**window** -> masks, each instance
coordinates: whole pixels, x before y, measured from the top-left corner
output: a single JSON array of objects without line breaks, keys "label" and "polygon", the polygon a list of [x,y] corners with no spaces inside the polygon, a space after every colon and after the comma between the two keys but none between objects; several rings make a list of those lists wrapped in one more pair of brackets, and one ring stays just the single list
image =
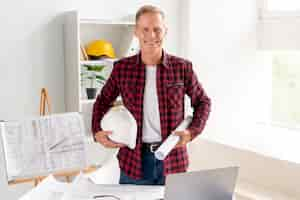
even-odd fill
[{"label": "window", "polygon": [[265,96],[268,107],[269,107],[266,121],[272,125],[290,128],[300,128],[300,51],[299,40],[300,29],[296,28],[300,25],[300,0],[259,0],[257,1],[259,8],[259,21],[257,29],[258,49],[262,50],[264,59],[268,60],[266,67],[269,71],[267,82],[268,82],[268,91],[270,88],[271,94],[267,93],[268,97]]},{"label": "window", "polygon": [[274,125],[290,128],[300,128],[300,51],[291,51],[293,50],[280,51],[269,51],[266,55],[270,56],[272,65],[272,84],[271,113],[271,124]]}]

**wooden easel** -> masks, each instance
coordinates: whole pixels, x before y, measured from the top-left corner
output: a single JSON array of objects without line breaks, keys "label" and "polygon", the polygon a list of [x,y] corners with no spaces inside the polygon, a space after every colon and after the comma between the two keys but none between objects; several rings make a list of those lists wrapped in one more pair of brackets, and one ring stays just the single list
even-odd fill
[{"label": "wooden easel", "polygon": [[[70,177],[78,175],[80,172],[87,173],[94,172],[97,168],[97,166],[90,166],[82,170],[78,170],[66,171],[59,172],[52,174],[56,177],[65,177],[66,181],[69,182],[71,181]],[[46,89],[47,88],[42,88],[41,92],[40,103],[40,116],[45,116],[46,114],[46,106],[48,109],[48,114],[51,114],[51,105],[48,93]],[[9,182],[8,184],[11,185],[21,183],[30,182],[34,182],[34,186],[37,186],[43,179],[47,177],[48,176],[37,176],[39,177],[27,178],[17,179]]]},{"label": "wooden easel", "polygon": [[48,114],[51,114],[51,106],[50,101],[47,90],[45,89],[47,88],[42,88],[41,92],[40,101],[40,116],[42,116],[46,115],[46,102],[47,104],[48,110]]},{"label": "wooden easel", "polygon": [[[97,168],[96,166],[90,166],[85,169],[81,170],[64,171],[62,172],[54,173],[53,175],[56,177],[70,177],[78,175],[80,172],[80,171],[84,173],[89,173],[93,172],[98,169]],[[8,182],[9,185],[12,185],[21,183],[34,182],[34,186],[37,186],[43,179],[47,177],[48,176],[37,176],[39,177],[30,178],[26,178],[16,179]],[[69,182],[70,182],[70,180],[66,180]]]}]

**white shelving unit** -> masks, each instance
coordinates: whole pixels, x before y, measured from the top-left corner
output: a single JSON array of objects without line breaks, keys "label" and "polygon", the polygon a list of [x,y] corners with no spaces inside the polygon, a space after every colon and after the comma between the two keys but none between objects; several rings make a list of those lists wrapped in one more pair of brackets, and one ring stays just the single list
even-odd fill
[{"label": "white shelving unit", "polygon": [[86,64],[87,65],[106,65],[111,63],[117,60],[118,59],[111,59],[107,60],[108,59],[104,60],[81,60],[80,63],[82,65]]},{"label": "white shelving unit", "polygon": [[[81,83],[81,65],[103,65],[107,66],[106,73],[112,71],[113,62],[123,57],[131,55],[137,52],[138,44],[133,32],[134,30],[134,22],[112,20],[114,21],[95,19],[82,19],[78,11],[70,11],[65,14],[64,34],[65,48],[65,104],[67,112],[89,112],[85,109],[90,109],[92,103],[93,104],[95,100],[86,99],[83,90],[84,89]],[[90,42],[94,40],[98,40],[103,39],[112,43],[114,49],[116,54],[117,59],[85,61],[80,60],[80,45],[85,46]],[[88,105],[88,108],[84,107]]]}]

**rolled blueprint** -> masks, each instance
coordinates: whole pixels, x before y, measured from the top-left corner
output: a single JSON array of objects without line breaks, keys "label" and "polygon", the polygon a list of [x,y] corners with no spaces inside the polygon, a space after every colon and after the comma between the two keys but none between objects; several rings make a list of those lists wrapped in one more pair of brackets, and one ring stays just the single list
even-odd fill
[{"label": "rolled blueprint", "polygon": [[176,145],[179,141],[180,140],[180,136],[175,135],[174,132],[178,131],[182,131],[186,129],[192,121],[192,116],[187,116],[172,133],[168,137],[160,146],[155,152],[155,157],[159,160],[164,160],[166,157],[170,152]]}]

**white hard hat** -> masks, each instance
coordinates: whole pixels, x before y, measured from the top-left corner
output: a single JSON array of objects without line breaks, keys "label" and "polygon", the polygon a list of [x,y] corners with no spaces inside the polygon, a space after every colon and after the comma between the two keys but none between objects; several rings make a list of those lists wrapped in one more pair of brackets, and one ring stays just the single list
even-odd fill
[{"label": "white hard hat", "polygon": [[109,139],[110,139],[115,142],[124,144],[128,146],[129,148],[134,149],[136,145],[137,129],[137,124],[135,119],[131,113],[123,106],[119,106],[117,107],[111,108],[104,116],[102,120],[101,121],[101,126],[103,130],[108,131],[112,131],[112,134],[108,135]]}]

